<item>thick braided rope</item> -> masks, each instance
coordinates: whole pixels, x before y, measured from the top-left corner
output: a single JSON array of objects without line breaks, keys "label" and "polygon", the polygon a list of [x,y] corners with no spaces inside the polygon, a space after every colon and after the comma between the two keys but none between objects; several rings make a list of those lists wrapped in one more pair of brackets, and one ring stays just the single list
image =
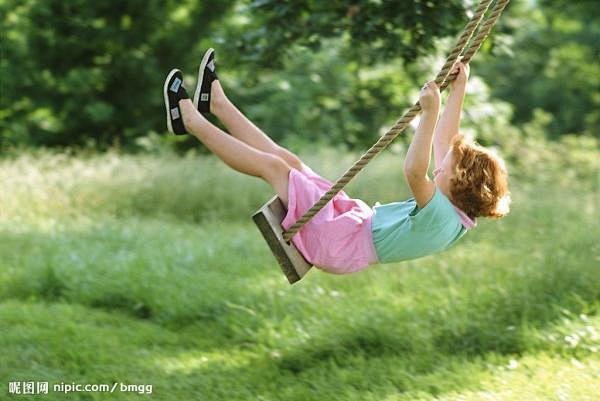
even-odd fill
[{"label": "thick braided rope", "polygon": [[436,84],[441,87],[447,77],[450,70],[454,65],[456,61],[465,48],[474,33],[480,24],[482,19],[493,0],[482,0],[478,6],[473,15],[467,24],[453,49],[446,59],[435,79]]},{"label": "thick braided rope", "polygon": [[[338,193],[346,186],[348,182],[362,170],[369,162],[389,145],[408,125],[422,110],[418,101],[396,123],[388,132],[384,135],[349,169],[333,185],[312,207],[283,234],[283,239],[287,242]],[[467,43],[480,23],[492,0],[482,0],[465,28],[453,50],[447,58],[445,63],[434,81],[441,87],[446,88],[451,80],[448,73],[461,53],[465,48]],[[481,44],[490,32],[492,27],[510,0],[498,0],[489,18],[485,21],[483,30],[480,29],[479,33],[465,54],[463,61],[468,62],[478,50]]]},{"label": "thick braided rope", "polygon": [[[496,22],[510,1],[511,0],[498,0],[487,19],[482,23],[477,34],[464,53],[461,61],[466,64],[469,63],[472,58],[477,52],[491,31]],[[456,74],[450,74],[440,87],[440,91],[442,91],[456,78]]]}]

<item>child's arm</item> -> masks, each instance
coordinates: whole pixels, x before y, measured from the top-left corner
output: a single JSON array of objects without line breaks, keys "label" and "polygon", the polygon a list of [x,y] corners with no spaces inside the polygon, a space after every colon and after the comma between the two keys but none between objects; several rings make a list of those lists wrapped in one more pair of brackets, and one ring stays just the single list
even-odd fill
[{"label": "child's arm", "polygon": [[435,184],[428,178],[428,169],[431,156],[433,133],[438,119],[440,106],[440,92],[438,87],[433,80],[424,85],[420,93],[420,103],[422,112],[419,124],[408,150],[404,166],[404,172],[411,191],[419,207],[424,207],[431,199],[435,190]]},{"label": "child's arm", "polygon": [[447,99],[446,106],[435,131],[433,142],[433,149],[436,168],[440,166],[444,157],[449,149],[452,139],[459,131],[461,112],[463,105],[467,80],[470,72],[468,64],[466,65],[461,62],[458,62],[452,72],[459,72],[456,78],[451,85],[451,91]]}]

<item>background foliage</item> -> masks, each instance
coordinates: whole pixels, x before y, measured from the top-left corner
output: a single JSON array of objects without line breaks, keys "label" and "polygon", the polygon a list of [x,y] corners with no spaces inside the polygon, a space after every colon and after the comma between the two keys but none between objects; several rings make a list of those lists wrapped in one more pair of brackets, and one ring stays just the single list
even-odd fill
[{"label": "background foliage", "polygon": [[502,36],[496,41],[498,50],[481,62],[479,72],[492,88],[492,96],[508,101],[514,106],[515,113],[512,123],[521,124],[531,120],[538,109],[553,115],[545,132],[553,139],[565,134],[590,135],[600,138],[600,34],[600,14],[597,3],[590,1],[577,2],[545,0],[536,8],[527,7],[523,2],[515,2],[502,22],[508,35]]},{"label": "background foliage", "polygon": [[[269,0],[204,2],[199,0],[98,2],[87,0],[0,0],[0,17],[2,37],[0,120],[0,145],[4,150],[16,146],[93,146],[102,149],[117,145],[133,151],[157,142],[184,149],[197,145],[194,141],[179,142],[161,137],[165,130],[161,94],[162,82],[169,69],[178,65],[186,74],[191,88],[197,63],[205,47],[215,46],[223,84],[238,105],[275,139],[298,145],[318,141],[361,149],[369,145],[413,100],[420,83],[429,78],[465,22],[467,6],[461,1],[416,1],[411,3],[387,0],[359,2],[281,1]],[[499,100],[509,103],[510,123],[519,125],[534,120],[538,109],[545,113],[544,135],[553,139],[568,134],[598,136],[599,113],[599,15],[593,2],[542,1],[538,3],[512,2],[491,39],[474,62],[474,70],[491,89],[484,100],[506,109]]]},{"label": "background foliage", "polygon": [[2,62],[1,66],[2,96],[0,105],[2,144],[17,144],[56,146],[95,144],[100,147],[116,144],[130,145],[136,137],[154,130],[163,131],[163,116],[158,112],[162,106],[161,91],[164,74],[177,63],[189,62],[197,41],[185,38],[202,38],[210,31],[212,23],[218,21],[230,7],[233,2],[225,0],[208,4],[198,1],[129,0],[125,1],[55,0],[1,0],[0,5],[2,40]]},{"label": "background foliage", "polygon": [[464,23],[464,2],[457,0],[438,0],[403,2],[386,0],[357,2],[352,0],[341,0],[333,2],[326,2],[315,0],[299,1],[255,0],[248,2],[244,10],[252,16],[248,23],[241,25],[241,35],[235,43],[239,53],[268,67],[278,63],[289,48],[290,44],[304,45],[314,50],[322,48],[325,40],[331,38],[345,38],[347,46],[347,57],[365,62],[382,61],[399,58],[411,61],[424,54],[433,48],[436,38],[456,34],[456,27]]}]

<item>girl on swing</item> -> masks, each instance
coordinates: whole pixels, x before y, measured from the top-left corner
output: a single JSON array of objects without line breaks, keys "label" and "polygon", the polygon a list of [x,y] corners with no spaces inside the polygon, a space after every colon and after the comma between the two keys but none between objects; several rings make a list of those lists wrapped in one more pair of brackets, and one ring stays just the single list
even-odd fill
[{"label": "girl on swing", "polygon": [[[405,201],[370,207],[361,200],[351,198],[342,190],[308,223],[291,240],[310,263],[329,273],[344,274],[361,270],[372,264],[395,262],[422,257],[448,248],[475,226],[477,217],[501,218],[508,213],[509,195],[506,169],[502,160],[486,149],[467,140],[458,133],[461,113],[469,71],[469,65],[457,62],[452,72],[459,74],[452,83],[445,110],[439,119],[441,98],[439,89],[434,81],[424,84],[419,97],[422,110],[420,121],[408,150],[404,166],[404,172],[413,197]],[[269,184],[287,207],[287,214],[281,225],[287,229],[309,209],[333,184],[316,174],[294,154],[278,145],[243,115],[227,97],[217,77],[213,48],[205,53],[200,65],[197,85],[192,102],[184,89],[182,72],[174,68],[168,75],[163,88],[169,132],[176,134],[192,134],[224,162],[236,171],[263,179]],[[206,119],[202,113],[212,113],[224,124],[232,136],[228,135]],[[432,180],[428,175],[432,147],[435,163]]]}]

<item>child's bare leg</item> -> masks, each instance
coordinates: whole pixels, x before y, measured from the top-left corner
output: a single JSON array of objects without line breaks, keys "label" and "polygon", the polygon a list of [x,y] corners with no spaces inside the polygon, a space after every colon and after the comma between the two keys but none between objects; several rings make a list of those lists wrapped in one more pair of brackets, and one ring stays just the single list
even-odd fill
[{"label": "child's bare leg", "polygon": [[288,175],[291,167],[281,158],[273,154],[259,150],[227,134],[212,124],[199,113],[189,99],[182,99],[179,103],[184,124],[187,131],[198,139],[210,150],[233,169],[245,174],[262,178],[268,182],[283,202],[287,205],[288,197]]},{"label": "child's bare leg", "polygon": [[211,102],[210,107],[211,111],[227,128],[232,135],[247,144],[259,150],[276,155],[284,160],[292,167],[301,170],[303,165],[302,161],[293,153],[277,144],[267,135],[248,119],[226,96],[218,80],[212,82],[211,93]]}]

